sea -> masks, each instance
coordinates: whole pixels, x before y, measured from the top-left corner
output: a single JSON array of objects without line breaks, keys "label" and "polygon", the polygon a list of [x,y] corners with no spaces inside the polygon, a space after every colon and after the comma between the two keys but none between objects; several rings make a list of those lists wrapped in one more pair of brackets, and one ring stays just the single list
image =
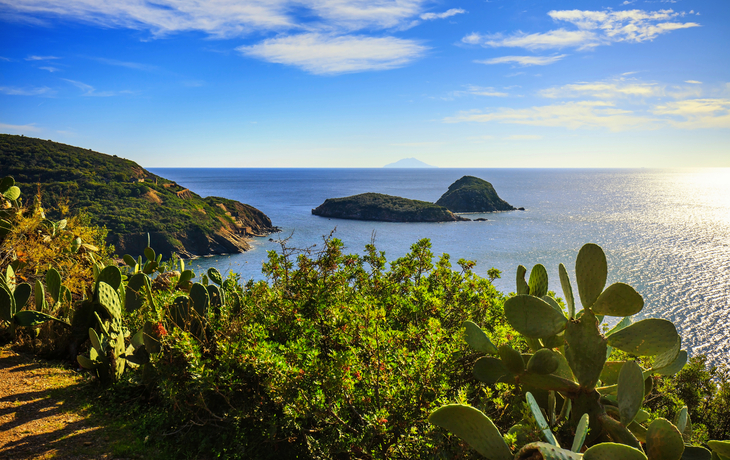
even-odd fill
[{"label": "sea", "polygon": [[[730,365],[730,168],[688,169],[320,169],[195,169],[151,168],[152,172],[186,187],[202,196],[220,196],[249,204],[266,213],[282,232],[253,240],[251,250],[241,254],[200,258],[189,263],[200,272],[210,266],[240,274],[243,279],[265,280],[260,268],[269,251],[281,249],[279,239],[288,238],[288,247],[321,247],[323,238],[332,233],[343,242],[348,253],[363,254],[365,245],[372,241],[391,261],[403,256],[421,238],[429,238],[436,257],[448,253],[455,267],[459,258],[476,261],[476,273],[484,277],[492,266],[503,273],[493,284],[504,293],[515,291],[515,270],[520,263],[529,269],[538,262],[548,269],[550,288],[562,296],[558,274],[558,263],[565,264],[576,291],[574,268],[576,255],[584,243],[596,243],[605,250],[609,269],[607,285],[618,281],[630,284],[644,297],[645,307],[635,318],[658,317],[674,321],[689,354],[707,354],[709,363]],[[487,221],[437,223],[389,223],[323,218],[310,213],[327,198],[374,192],[433,202],[447,190],[449,185],[466,174],[491,182],[501,198],[525,211],[467,214],[472,220],[483,216]]]}]

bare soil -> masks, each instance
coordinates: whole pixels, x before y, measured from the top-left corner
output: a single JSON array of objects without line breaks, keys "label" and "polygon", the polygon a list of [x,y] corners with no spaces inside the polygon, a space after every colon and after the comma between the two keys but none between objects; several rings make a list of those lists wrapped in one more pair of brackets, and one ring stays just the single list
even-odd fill
[{"label": "bare soil", "polygon": [[0,348],[0,460],[11,459],[95,459],[130,458],[124,447],[134,443],[134,435],[92,415],[85,408],[90,405],[88,385],[81,374],[58,363],[52,363],[36,359],[33,355],[16,353],[7,346]]}]

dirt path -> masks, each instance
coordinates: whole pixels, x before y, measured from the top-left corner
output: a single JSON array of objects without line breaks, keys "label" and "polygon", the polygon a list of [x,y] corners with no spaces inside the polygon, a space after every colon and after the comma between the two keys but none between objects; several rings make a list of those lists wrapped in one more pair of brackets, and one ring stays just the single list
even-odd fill
[{"label": "dirt path", "polygon": [[0,459],[97,459],[130,458],[127,446],[134,441],[131,433],[119,433],[119,429],[109,425],[90,415],[84,408],[88,406],[89,392],[83,386],[83,377],[74,371],[37,359],[31,355],[14,353],[8,346],[0,348]]}]

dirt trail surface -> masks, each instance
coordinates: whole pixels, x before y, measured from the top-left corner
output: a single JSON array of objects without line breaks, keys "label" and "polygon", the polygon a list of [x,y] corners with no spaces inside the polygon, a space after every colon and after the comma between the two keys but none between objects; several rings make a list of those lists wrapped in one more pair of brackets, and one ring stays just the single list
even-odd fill
[{"label": "dirt trail surface", "polygon": [[37,359],[31,355],[15,353],[7,347],[0,348],[0,459],[103,459],[120,458],[113,455],[108,430],[92,417],[88,416],[82,408],[88,404],[88,392],[81,390],[83,379],[77,372]]}]

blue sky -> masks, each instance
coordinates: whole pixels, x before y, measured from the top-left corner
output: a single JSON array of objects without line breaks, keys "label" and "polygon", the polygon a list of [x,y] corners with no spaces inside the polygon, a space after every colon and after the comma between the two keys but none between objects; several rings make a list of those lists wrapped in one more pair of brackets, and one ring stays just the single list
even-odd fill
[{"label": "blue sky", "polygon": [[726,0],[595,1],[255,0],[157,0],[0,0],[0,132],[50,139],[132,159],[147,167],[379,167],[408,156],[443,167],[730,167],[730,3]]}]

